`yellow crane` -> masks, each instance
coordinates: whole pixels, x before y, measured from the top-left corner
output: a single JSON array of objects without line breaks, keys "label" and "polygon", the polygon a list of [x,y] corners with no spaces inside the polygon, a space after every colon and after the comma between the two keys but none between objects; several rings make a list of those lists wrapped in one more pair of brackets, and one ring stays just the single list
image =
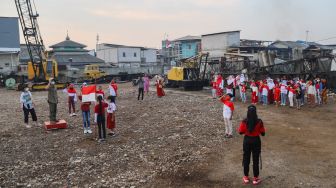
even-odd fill
[{"label": "yellow crane", "polygon": [[[15,0],[15,2],[23,34],[28,51],[29,56],[30,60],[27,65],[27,69],[28,79],[33,81],[32,90],[44,90],[48,80],[52,77],[57,81],[58,76],[57,61],[48,58],[40,31],[37,20],[37,18],[39,15],[32,7],[31,0]],[[57,88],[64,88],[66,84],[56,83]],[[19,89],[22,89],[23,85],[19,85]]]}]

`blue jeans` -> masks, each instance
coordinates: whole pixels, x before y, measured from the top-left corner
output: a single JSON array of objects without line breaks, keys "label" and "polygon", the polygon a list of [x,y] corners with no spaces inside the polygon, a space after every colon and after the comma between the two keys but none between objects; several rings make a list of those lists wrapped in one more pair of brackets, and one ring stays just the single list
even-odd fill
[{"label": "blue jeans", "polygon": [[242,92],[241,95],[242,102],[244,102],[245,104],[246,100],[246,93]]},{"label": "blue jeans", "polygon": [[268,96],[264,95],[262,95],[263,104],[266,105],[268,104]]},{"label": "blue jeans", "polygon": [[263,102],[262,91],[261,93],[260,91],[258,96],[261,96],[259,98],[259,102],[262,103]]},{"label": "blue jeans", "polygon": [[281,93],[281,103],[282,105],[286,105],[287,94],[283,93]]},{"label": "blue jeans", "polygon": [[302,90],[301,104],[304,104],[305,102],[305,89]]},{"label": "blue jeans", "polygon": [[90,111],[82,111],[83,122],[83,126],[86,130],[86,128],[90,128]]}]

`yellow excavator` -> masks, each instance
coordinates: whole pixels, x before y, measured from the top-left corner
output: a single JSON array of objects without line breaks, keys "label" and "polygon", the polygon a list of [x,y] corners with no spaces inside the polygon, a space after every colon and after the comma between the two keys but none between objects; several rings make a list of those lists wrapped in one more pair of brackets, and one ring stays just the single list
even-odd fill
[{"label": "yellow excavator", "polygon": [[[15,2],[23,34],[27,48],[30,59],[30,62],[27,63],[27,70],[28,80],[32,81],[31,90],[44,90],[48,82],[49,78],[54,78],[57,82],[58,75],[57,62],[53,59],[49,59],[42,39],[37,20],[37,18],[39,15],[32,7],[31,0],[15,0]],[[65,87],[65,83],[56,83],[56,87],[60,89]],[[19,91],[28,84],[22,83],[18,86]]]},{"label": "yellow excavator", "polygon": [[168,82],[167,87],[172,87],[176,88],[179,87],[183,87],[185,91],[186,90],[202,90],[204,86],[209,84],[209,81],[205,79],[206,70],[208,62],[207,63],[209,54],[207,53],[200,53],[199,55],[186,59],[183,61],[181,61],[181,66],[177,67],[172,67],[168,72]]}]

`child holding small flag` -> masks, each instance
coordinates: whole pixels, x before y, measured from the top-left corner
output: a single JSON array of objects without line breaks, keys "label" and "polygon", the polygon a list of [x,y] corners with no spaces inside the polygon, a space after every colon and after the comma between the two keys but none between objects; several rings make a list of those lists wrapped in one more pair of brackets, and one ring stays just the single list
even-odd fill
[{"label": "child holding small flag", "polygon": [[81,102],[81,106],[83,122],[84,134],[88,134],[86,133],[92,134],[92,131],[90,127],[90,108],[91,102],[83,102],[82,99],[82,95],[78,96],[78,97]]}]

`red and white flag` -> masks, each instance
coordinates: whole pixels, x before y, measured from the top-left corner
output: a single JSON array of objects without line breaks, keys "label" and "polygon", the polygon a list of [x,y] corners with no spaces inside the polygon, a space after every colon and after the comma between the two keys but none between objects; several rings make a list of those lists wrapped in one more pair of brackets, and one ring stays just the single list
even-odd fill
[{"label": "red and white flag", "polygon": [[86,86],[82,88],[82,102],[95,102],[96,100],[96,85],[91,85],[93,86]]},{"label": "red and white flag", "polygon": [[167,38],[166,41],[166,48],[168,48],[172,47],[171,40],[170,42]]}]

